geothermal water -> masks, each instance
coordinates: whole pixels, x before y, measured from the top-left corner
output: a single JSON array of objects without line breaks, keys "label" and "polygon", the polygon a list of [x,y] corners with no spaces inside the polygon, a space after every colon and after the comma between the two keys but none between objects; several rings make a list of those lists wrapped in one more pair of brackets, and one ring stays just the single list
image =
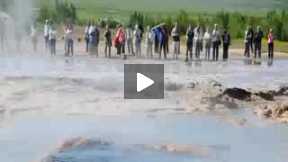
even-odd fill
[{"label": "geothermal water", "polygon": [[[0,62],[0,155],[1,161],[14,162],[49,161],[44,157],[52,157],[52,162],[136,162],[182,161],[221,162],[231,161],[236,162],[253,162],[257,161],[266,162],[282,162],[287,160],[288,140],[288,126],[280,124],[275,124],[256,118],[251,109],[245,107],[225,112],[221,115],[211,112],[202,114],[183,112],[187,105],[183,103],[187,98],[193,100],[195,96],[186,96],[181,92],[189,89],[191,83],[199,83],[199,85],[205,85],[212,81],[216,81],[228,87],[238,87],[258,89],[272,89],[287,83],[288,77],[287,73],[288,65],[288,60],[275,60],[273,66],[267,66],[266,60],[260,65],[245,65],[243,61],[235,59],[227,63],[195,62],[188,64],[178,61],[166,61],[138,59],[123,60],[98,58],[86,56],[79,56],[72,58],[65,58],[61,56],[51,57],[43,55],[24,55],[0,55]],[[123,68],[125,63],[165,63],[165,84],[166,88],[164,100],[123,100]],[[106,145],[95,145],[87,143],[80,147],[70,148],[58,153],[57,149],[61,143],[76,137],[110,142]],[[226,122],[243,117],[247,120],[246,124],[240,125]],[[149,146],[161,146],[170,144],[176,147],[169,150],[153,149]],[[192,150],[177,153],[177,146],[189,146]],[[169,87],[174,84],[174,89]]]}]

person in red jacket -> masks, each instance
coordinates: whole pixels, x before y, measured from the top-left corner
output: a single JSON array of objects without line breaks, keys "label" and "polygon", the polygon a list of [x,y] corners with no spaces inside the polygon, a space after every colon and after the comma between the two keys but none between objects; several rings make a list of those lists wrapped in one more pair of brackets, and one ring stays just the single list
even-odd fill
[{"label": "person in red jacket", "polygon": [[125,31],[122,25],[119,25],[114,39],[113,41],[115,48],[116,46],[117,51],[117,55],[120,55],[125,53],[125,44],[126,36]]}]

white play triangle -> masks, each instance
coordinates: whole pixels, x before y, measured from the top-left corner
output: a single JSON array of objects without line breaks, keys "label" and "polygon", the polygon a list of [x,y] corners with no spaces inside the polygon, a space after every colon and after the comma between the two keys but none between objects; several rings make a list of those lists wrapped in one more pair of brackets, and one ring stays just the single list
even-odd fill
[{"label": "white play triangle", "polygon": [[149,87],[155,83],[153,80],[146,76],[140,73],[137,73],[137,92],[140,92]]}]

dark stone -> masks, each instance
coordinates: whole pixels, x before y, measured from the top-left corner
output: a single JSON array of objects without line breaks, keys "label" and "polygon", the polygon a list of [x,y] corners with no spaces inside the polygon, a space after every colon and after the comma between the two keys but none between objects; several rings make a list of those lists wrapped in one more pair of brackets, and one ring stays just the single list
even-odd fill
[{"label": "dark stone", "polygon": [[252,93],[246,90],[238,88],[230,88],[226,89],[223,93],[223,95],[226,95],[232,98],[240,100],[250,101],[251,99],[251,97]]},{"label": "dark stone", "polygon": [[274,101],[274,95],[270,92],[257,92],[259,93],[255,93],[255,95],[260,97],[265,100],[272,101]]}]

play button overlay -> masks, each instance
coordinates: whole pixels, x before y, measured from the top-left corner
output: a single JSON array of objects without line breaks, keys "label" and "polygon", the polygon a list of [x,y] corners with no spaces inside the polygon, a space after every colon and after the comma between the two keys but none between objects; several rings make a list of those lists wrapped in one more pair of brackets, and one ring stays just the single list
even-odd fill
[{"label": "play button overlay", "polygon": [[164,97],[164,65],[162,64],[125,64],[124,67],[124,98],[127,99],[163,99]]},{"label": "play button overlay", "polygon": [[137,92],[140,92],[154,84],[155,82],[151,79],[144,75],[140,73],[137,73]]}]

